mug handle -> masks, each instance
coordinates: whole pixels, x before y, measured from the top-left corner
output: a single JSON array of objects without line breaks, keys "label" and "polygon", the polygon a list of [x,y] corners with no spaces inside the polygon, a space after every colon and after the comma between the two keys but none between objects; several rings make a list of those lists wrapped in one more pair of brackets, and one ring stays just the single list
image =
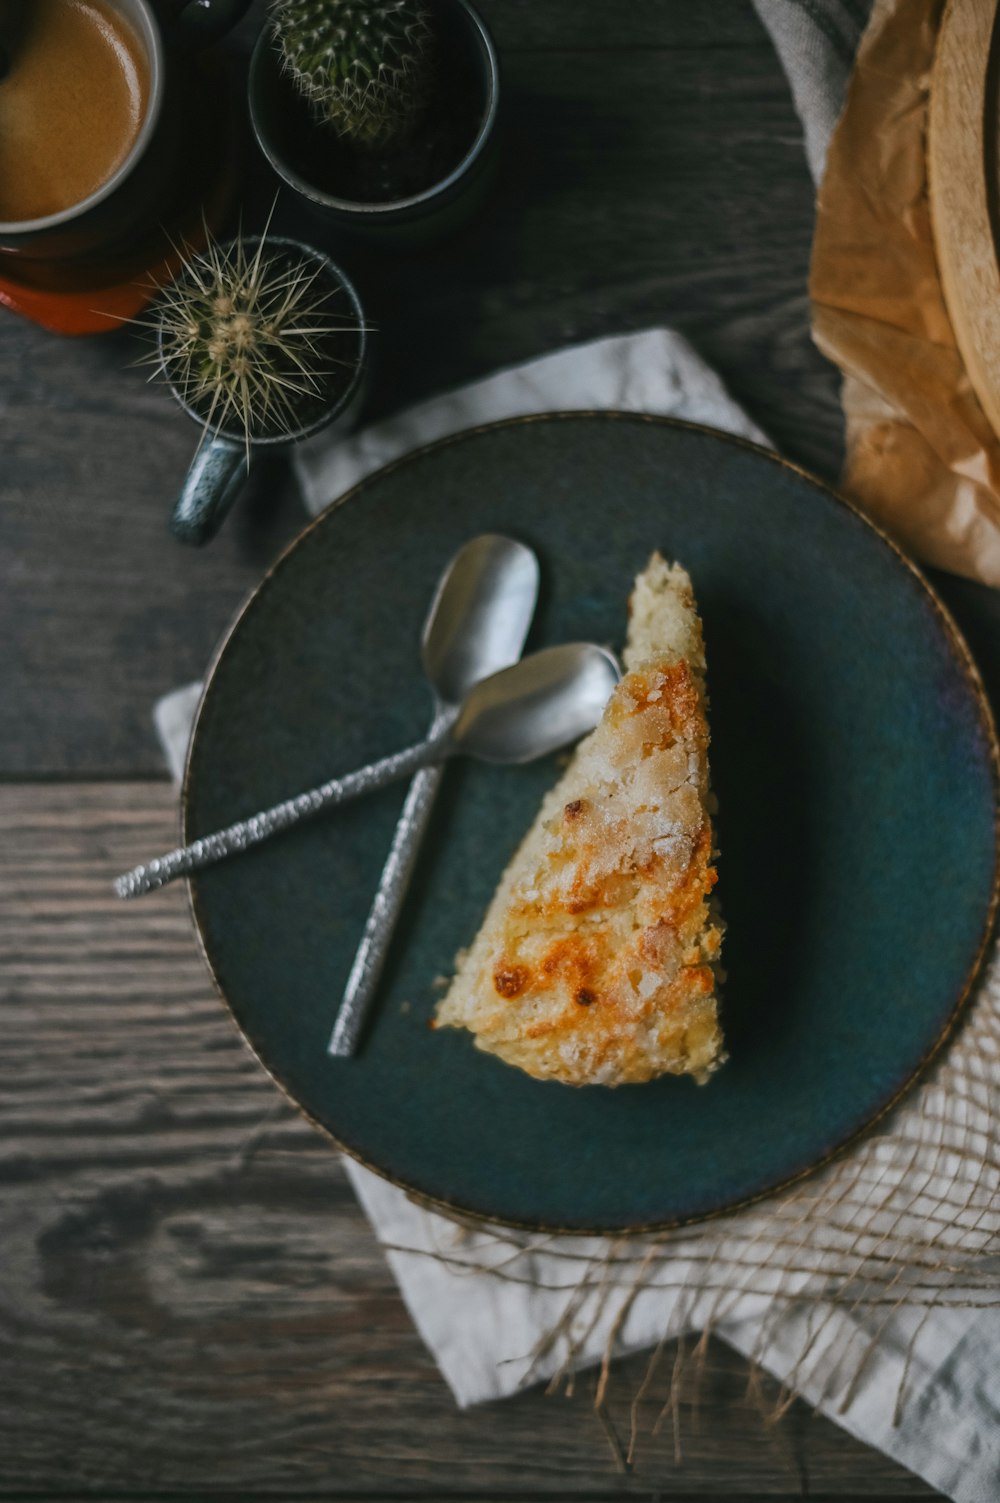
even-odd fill
[{"label": "mug handle", "polygon": [[192,461],[183,487],[170,521],[170,532],[180,541],[197,546],[208,542],[217,532],[245,481],[249,469],[246,445],[224,437],[205,433]]},{"label": "mug handle", "polygon": [[172,41],[185,50],[208,45],[219,38],[239,21],[249,7],[250,0],[182,0],[179,4],[175,1],[170,7],[169,24]]}]

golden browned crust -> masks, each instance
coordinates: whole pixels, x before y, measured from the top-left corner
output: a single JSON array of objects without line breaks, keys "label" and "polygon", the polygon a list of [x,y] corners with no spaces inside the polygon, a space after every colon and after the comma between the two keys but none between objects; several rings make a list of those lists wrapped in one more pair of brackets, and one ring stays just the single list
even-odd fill
[{"label": "golden browned crust", "polygon": [[713,973],[722,938],[709,901],[716,878],[708,803],[708,731],[701,671],[701,640],[688,578],[678,569],[668,573],[670,607],[684,606],[687,660],[663,656],[642,663],[621,681],[596,732],[582,745],[505,874],[481,931],[438,1013],[439,1023],[470,1027],[478,1045],[536,1076],[574,1084],[639,1082],[666,1073],[708,1074],[722,1055]]}]

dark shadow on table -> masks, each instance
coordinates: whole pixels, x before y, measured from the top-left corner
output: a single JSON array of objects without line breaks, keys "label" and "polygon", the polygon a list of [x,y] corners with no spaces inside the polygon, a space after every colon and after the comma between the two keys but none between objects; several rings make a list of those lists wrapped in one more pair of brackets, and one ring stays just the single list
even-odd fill
[{"label": "dark shadow on table", "polygon": [[995,716],[1000,718],[1000,591],[964,578],[934,570],[928,572],[933,587],[938,591],[968,642],[980,671]]},{"label": "dark shadow on table", "polygon": [[723,949],[725,980],[722,991],[726,1037],[731,1054],[739,1055],[761,1044],[761,1019],[766,1019],[766,1037],[772,1045],[788,1024],[799,970],[804,919],[813,904],[817,854],[811,832],[811,811],[817,801],[808,733],[788,675],[783,674],[782,642],[765,621],[742,608],[708,596],[703,600],[710,697],[712,786],[719,804],[716,822],[723,917],[728,927]]}]

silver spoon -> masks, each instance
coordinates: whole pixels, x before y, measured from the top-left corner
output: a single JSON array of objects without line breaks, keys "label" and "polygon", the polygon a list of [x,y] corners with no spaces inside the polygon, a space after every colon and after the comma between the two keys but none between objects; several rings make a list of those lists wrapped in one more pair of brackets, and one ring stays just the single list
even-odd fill
[{"label": "silver spoon", "polygon": [[133,869],[115,881],[115,890],[122,899],[136,897],[261,842],[296,823],[460,753],[503,765],[532,761],[576,740],[596,725],[620,674],[616,658],[605,648],[579,642],[542,650],[474,685],[453,718],[426,739],[341,778],[334,779]]},{"label": "silver spoon", "polygon": [[[488,534],[472,539],[454,556],[439,584],[426,619],[421,644],[423,666],[434,696],[434,714],[429,733],[433,737],[454,715],[473,683],[519,660],[535,608],[539,581],[538,560],[529,548],[504,536]],[[358,1034],[375,993],[443,775],[443,765],[437,764],[417,771],[410,786],[342,998],[328,1048],[331,1055],[348,1056],[354,1052]]]}]

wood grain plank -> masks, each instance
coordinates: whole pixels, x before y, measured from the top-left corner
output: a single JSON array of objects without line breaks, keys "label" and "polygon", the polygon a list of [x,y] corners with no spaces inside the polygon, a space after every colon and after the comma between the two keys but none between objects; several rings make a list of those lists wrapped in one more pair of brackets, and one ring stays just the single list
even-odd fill
[{"label": "wood grain plank", "polygon": [[[609,52],[643,48],[693,49],[697,51],[771,49],[771,44],[753,9],[741,0],[712,0],[711,6],[695,6],[671,0],[628,0],[628,4],[614,8],[599,0],[477,0],[477,8],[485,19],[498,46],[506,56],[516,51]],[[238,45],[249,51],[266,16],[268,0],[255,0],[233,35]]]},{"label": "wood grain plank", "polygon": [[[648,1433],[666,1395],[666,1365],[643,1412],[644,1441],[636,1474],[619,1477],[591,1408],[592,1379],[584,1376],[571,1400],[530,1393],[485,1409],[459,1414],[415,1333],[333,1152],[278,1095],[243,1046],[211,990],[193,944],[183,892],[171,888],[131,906],[111,896],[111,875],[170,840],[176,828],[175,796],[167,785],[0,785],[0,1321],[0,1489],[4,1494],[169,1497],[186,1493],[370,1499],[378,1496],[604,1498],[655,1493],[663,1498],[926,1497],[934,1495],[894,1464],[796,1406],[781,1427],[769,1427],[747,1392],[743,1360],[713,1343],[697,1406],[690,1391],[681,1404],[682,1460],[675,1460],[672,1435]],[[645,1361],[641,1358],[618,1366],[612,1413],[622,1427]]]},{"label": "wood grain plank", "polygon": [[620,7],[578,0],[547,0],[543,5],[534,0],[476,0],[498,44],[506,55],[518,50],[599,51],[606,52],[639,48],[692,48],[698,51],[771,46],[752,9],[736,0],[713,0],[711,7],[667,4],[662,0],[632,0]]},{"label": "wood grain plank", "polygon": [[[616,1503],[623,1493],[590,1489],[568,1492],[505,1490],[499,1493],[443,1492],[437,1489],[433,1491],[404,1491],[336,1494],[336,1503],[565,1503]],[[190,1503],[190,1492],[101,1492],[102,1503]],[[0,1493],[6,1503],[95,1503],[96,1493],[61,1492]],[[267,1503],[329,1503],[331,1492],[281,1491],[266,1493]],[[653,1503],[706,1503],[706,1494],[702,1492],[664,1492],[659,1489],[654,1493],[644,1495]],[[214,1503],[243,1503],[248,1494],[200,1488],[197,1497]],[[852,1503],[845,1492],[823,1492],[797,1495],[811,1503]],[[712,1495],[722,1503],[761,1503],[762,1493],[728,1492]],[[899,1494],[884,1493],[876,1494],[854,1495],[867,1503],[898,1503]],[[933,1498],[932,1492],[912,1495]]]},{"label": "wood grain plank", "polygon": [[[689,5],[672,0],[628,0],[628,4],[614,7],[600,0],[475,0],[499,47],[506,56],[516,51],[609,52],[643,48],[687,48],[700,51],[768,49],[772,46],[752,7],[739,0],[713,0],[710,6]],[[236,35],[250,46],[266,14],[267,0],[255,0],[246,18]]]},{"label": "wood grain plank", "polygon": [[[505,1490],[500,1493],[444,1493],[436,1489],[431,1492],[367,1492],[336,1495],[336,1503],[564,1503],[617,1503],[622,1493],[578,1489],[572,1493]],[[101,1492],[102,1503],[190,1503],[191,1494],[183,1492]],[[48,1493],[0,1493],[6,1503],[95,1503],[96,1494],[73,1492]],[[330,1492],[282,1491],[266,1493],[267,1503],[328,1503]],[[654,1503],[705,1503],[706,1493],[664,1491],[659,1490],[646,1496]],[[200,1489],[197,1496],[213,1503],[243,1503],[248,1494]],[[811,1503],[852,1503],[847,1494],[837,1491],[798,1495]],[[761,1503],[761,1492],[713,1494],[722,1503]],[[866,1494],[862,1495],[865,1503],[898,1503],[899,1494]],[[934,1498],[935,1494],[923,1493],[915,1496]]]},{"label": "wood grain plank", "polygon": [[[614,8],[498,0],[488,8],[505,52],[505,147],[494,192],[480,218],[452,242],[402,262],[334,245],[366,296],[380,354],[370,416],[561,344],[665,321],[684,330],[786,452],[829,475],[839,467],[841,425],[836,377],[809,342],[806,279],[813,211],[799,128],[779,64],[749,6],[725,0],[710,8],[658,3]],[[0,548],[5,562],[0,604],[0,772],[154,775],[162,764],[148,718],[153,697],[199,674],[233,610],[304,516],[280,461],[260,468],[252,493],[205,552],[183,549],[166,536],[165,520],[197,437],[196,428],[132,363],[142,347],[131,333],[61,341],[7,315],[0,344]],[[258,224],[271,201],[276,180],[260,165],[247,183],[246,223]],[[321,241],[326,233],[284,198],[279,206],[279,227]],[[607,50],[613,35],[630,39],[630,47]]]}]

